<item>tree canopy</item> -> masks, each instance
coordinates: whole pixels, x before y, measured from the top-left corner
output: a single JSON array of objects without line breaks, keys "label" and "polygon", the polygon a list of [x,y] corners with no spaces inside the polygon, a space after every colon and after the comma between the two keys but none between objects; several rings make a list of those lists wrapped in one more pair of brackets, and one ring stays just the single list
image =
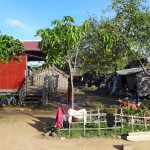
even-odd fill
[{"label": "tree canopy", "polygon": [[116,15],[113,22],[114,22],[115,32],[117,33],[118,37],[123,43],[124,47],[122,48],[126,54],[130,61],[130,59],[133,59],[138,60],[143,68],[143,69],[148,76],[150,76],[149,72],[148,74],[142,63],[140,58],[143,57],[148,57],[150,53],[150,36],[149,38],[150,32],[150,14],[149,7],[146,7],[141,4],[147,0],[113,0],[112,3],[112,8],[115,12],[116,10]]},{"label": "tree canopy", "polygon": [[3,62],[7,63],[10,59],[19,60],[19,57],[18,56],[22,53],[24,49],[23,45],[18,39],[14,39],[12,36],[4,35],[0,32],[0,60]]},{"label": "tree canopy", "polygon": [[128,52],[128,54],[135,55],[137,56],[138,54],[143,55],[148,54],[149,56],[150,48],[150,44],[149,46],[150,40],[149,36],[150,34],[150,15],[149,8],[142,5],[142,2],[145,2],[145,0],[113,0],[112,3],[112,11],[113,9],[116,13],[116,15],[113,21],[114,23],[114,29],[118,36],[121,41],[123,41],[124,45],[124,47]]},{"label": "tree canopy", "polygon": [[11,36],[6,35],[2,35],[1,31],[0,33],[0,64],[1,62],[4,63],[8,63],[12,58],[15,61],[20,61],[19,55],[23,52],[24,48],[23,44],[17,39],[15,39]]},{"label": "tree canopy", "polygon": [[149,39],[150,31],[150,15],[149,8],[142,5],[145,0],[112,0],[111,10],[115,11],[116,15],[112,18],[105,18],[98,20],[95,18],[91,17],[87,20],[90,24],[90,28],[87,33],[82,43],[81,52],[80,67],[85,71],[92,71],[105,70],[105,68],[111,69],[115,66],[123,67],[133,59],[138,59],[141,57],[145,57],[149,56],[150,52],[150,37]]},{"label": "tree canopy", "polygon": [[[74,66],[78,66],[83,72],[92,71],[100,72],[104,72],[106,68],[113,69],[122,69],[133,59],[139,59],[141,57],[148,57],[150,53],[150,37],[149,39],[150,31],[150,13],[148,7],[143,6],[143,3],[147,0],[112,0],[111,9],[115,12],[115,16],[111,18],[104,18],[100,20],[96,19],[96,17],[89,17],[86,21],[90,25],[85,35],[79,36],[82,32],[85,27],[85,24],[79,28],[73,24],[75,20],[71,17],[67,16],[62,19],[64,20],[56,20],[52,22],[52,29],[40,29],[37,34],[41,36],[42,38],[41,46],[43,50],[47,53],[47,61],[46,61],[48,65],[57,64],[63,66],[67,62],[71,62],[70,65],[76,67]],[[78,56],[78,59],[75,57]]]},{"label": "tree canopy", "polygon": [[120,58],[124,56],[122,51],[124,51],[119,47],[121,47],[121,43],[118,38],[116,34],[113,29],[113,23],[111,19],[99,20],[98,19],[89,17],[88,21],[90,25],[90,29],[88,31],[82,42],[79,61],[80,67],[84,72],[88,71],[103,72],[108,68],[111,69],[117,62],[121,60],[122,59]]}]

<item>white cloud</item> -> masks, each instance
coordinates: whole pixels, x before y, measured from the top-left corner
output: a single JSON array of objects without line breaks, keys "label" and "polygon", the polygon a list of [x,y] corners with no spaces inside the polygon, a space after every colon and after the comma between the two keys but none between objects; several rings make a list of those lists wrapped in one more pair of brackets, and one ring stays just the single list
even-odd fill
[{"label": "white cloud", "polygon": [[7,17],[6,23],[12,27],[15,28],[20,28],[26,30],[27,30],[27,26],[21,22],[21,21],[8,18]]}]

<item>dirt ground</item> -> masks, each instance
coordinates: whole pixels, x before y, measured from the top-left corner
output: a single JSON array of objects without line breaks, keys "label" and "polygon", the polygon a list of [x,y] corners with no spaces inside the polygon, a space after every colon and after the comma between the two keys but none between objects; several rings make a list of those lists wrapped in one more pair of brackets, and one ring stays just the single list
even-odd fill
[{"label": "dirt ground", "polygon": [[[96,138],[85,138],[67,139],[53,138],[51,137],[47,138],[43,135],[47,130],[47,126],[54,123],[55,119],[56,112],[57,106],[50,109],[40,109],[20,108],[6,108],[0,110],[0,149],[3,150],[59,150],[70,150],[68,149],[75,150],[120,150],[123,143],[124,144],[128,144],[132,146],[134,150],[149,150],[150,141],[134,142],[127,141],[119,139],[98,137]],[[111,108],[117,104],[116,100],[110,98],[104,94],[104,95],[99,91],[91,91],[93,92],[86,91],[86,94],[80,93],[77,92],[76,97],[76,101],[78,101],[86,103],[86,107],[91,108],[97,107],[100,104]]]}]

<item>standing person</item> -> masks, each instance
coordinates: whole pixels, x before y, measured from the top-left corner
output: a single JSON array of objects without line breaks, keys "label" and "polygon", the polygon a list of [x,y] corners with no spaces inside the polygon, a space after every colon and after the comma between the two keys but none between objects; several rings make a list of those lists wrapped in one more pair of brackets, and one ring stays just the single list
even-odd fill
[{"label": "standing person", "polygon": [[87,83],[88,79],[89,81],[89,76],[86,72],[83,77],[83,82],[85,87]]},{"label": "standing person", "polygon": [[115,94],[117,90],[122,88],[122,79],[121,75],[117,75],[114,80],[113,85],[112,91],[111,91],[110,95],[111,95]]}]

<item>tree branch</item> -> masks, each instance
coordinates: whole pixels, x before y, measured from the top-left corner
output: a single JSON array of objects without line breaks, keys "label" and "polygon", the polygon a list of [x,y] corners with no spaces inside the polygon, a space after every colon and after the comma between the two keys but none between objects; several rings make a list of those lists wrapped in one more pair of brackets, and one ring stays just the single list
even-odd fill
[{"label": "tree branch", "polygon": [[145,74],[150,77],[150,73],[148,73],[145,67],[139,58],[138,61],[139,61],[142,68]]}]

